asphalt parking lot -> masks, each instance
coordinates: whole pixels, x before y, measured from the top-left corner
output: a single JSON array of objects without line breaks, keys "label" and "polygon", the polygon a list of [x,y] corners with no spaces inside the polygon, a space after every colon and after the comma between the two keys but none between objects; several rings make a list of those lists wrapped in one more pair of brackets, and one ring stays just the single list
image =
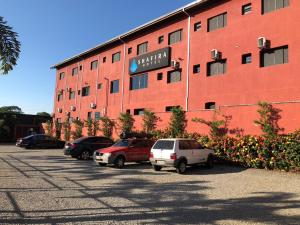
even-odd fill
[{"label": "asphalt parking lot", "polygon": [[61,150],[25,150],[14,146],[0,145],[0,224],[300,224],[300,174],[240,168],[221,165],[217,165],[212,169],[207,169],[202,167],[189,169],[186,175],[177,175],[173,169],[164,169],[159,172],[152,171],[150,164],[131,164],[120,170],[112,167],[100,167],[92,161],[80,161],[64,156]]}]

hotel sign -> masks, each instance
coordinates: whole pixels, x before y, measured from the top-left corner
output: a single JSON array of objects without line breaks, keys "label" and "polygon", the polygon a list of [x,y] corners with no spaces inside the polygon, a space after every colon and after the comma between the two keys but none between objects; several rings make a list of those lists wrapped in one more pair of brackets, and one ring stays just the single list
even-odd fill
[{"label": "hotel sign", "polygon": [[129,60],[129,74],[131,75],[161,68],[170,66],[170,55],[171,57],[170,51],[171,51],[170,47],[165,47],[167,48],[159,49],[159,50],[144,54],[136,57]]}]

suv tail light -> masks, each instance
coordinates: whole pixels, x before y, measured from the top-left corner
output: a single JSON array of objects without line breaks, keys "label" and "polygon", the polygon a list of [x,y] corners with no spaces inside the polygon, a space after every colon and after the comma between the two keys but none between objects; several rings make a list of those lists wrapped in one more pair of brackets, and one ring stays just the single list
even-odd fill
[{"label": "suv tail light", "polygon": [[154,153],[150,152],[150,158],[154,158],[153,154]]},{"label": "suv tail light", "polygon": [[73,150],[76,146],[76,144],[72,143],[71,142],[70,146]]},{"label": "suv tail light", "polygon": [[177,159],[176,153],[172,153],[171,155],[170,153],[170,159],[175,160]]}]

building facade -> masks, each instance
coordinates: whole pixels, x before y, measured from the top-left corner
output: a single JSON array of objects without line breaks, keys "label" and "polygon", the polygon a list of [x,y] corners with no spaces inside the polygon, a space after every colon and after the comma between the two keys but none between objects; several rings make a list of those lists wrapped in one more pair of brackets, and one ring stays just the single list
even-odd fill
[{"label": "building facade", "polygon": [[128,112],[134,116],[136,129],[140,129],[141,115],[144,109],[150,109],[160,117],[159,130],[167,127],[172,107],[181,106],[186,112],[188,122],[187,131],[205,133],[209,130],[204,126],[190,121],[195,117],[211,120],[224,114],[229,119],[228,124],[230,130],[241,130],[246,134],[258,134],[260,129],[252,122],[258,117],[257,104],[260,100],[269,102],[279,109],[281,118],[278,124],[288,132],[300,128],[300,88],[299,65],[297,61],[300,57],[300,33],[297,28],[300,27],[300,0],[203,0],[194,2],[104,43],[53,66],[56,70],[56,79],[54,113],[56,120],[97,118],[106,115],[113,119],[117,118],[121,112]]}]

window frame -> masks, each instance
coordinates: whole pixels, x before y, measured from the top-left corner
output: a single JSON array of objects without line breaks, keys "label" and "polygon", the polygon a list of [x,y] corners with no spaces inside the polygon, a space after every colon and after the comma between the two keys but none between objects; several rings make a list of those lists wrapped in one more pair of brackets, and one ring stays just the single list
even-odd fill
[{"label": "window frame", "polygon": [[[182,70],[180,69],[175,69],[177,70],[172,70],[167,72],[167,84],[175,83],[183,81],[182,80]],[[171,74],[176,72],[179,72],[180,74],[180,80],[176,81],[171,81]]]},{"label": "window frame", "polygon": [[137,55],[139,55],[146,54],[148,51],[148,41],[141,43],[137,45]]},{"label": "window frame", "polygon": [[[119,93],[119,79],[115,80],[112,80],[110,83],[110,94],[114,94]],[[117,87],[114,86],[117,84]]]},{"label": "window frame", "polygon": [[[207,20],[207,32],[212,32],[216,30],[219,30],[226,27],[228,25],[227,14],[228,16],[227,12],[223,12],[223,13],[217,15],[209,18]],[[217,20],[216,23],[217,26],[215,28],[211,28],[212,25],[211,22],[213,20],[215,19]],[[222,17],[222,21],[223,21],[222,25],[220,27],[220,17]]]},{"label": "window frame", "polygon": [[[168,34],[168,45],[172,45],[180,42],[183,40],[183,29],[181,29],[183,28],[179,29]],[[175,38],[174,36],[175,41],[174,39],[172,42],[171,44],[171,42],[172,38],[171,40],[171,35],[174,35],[178,33],[179,31],[180,37],[179,35],[179,40],[176,39]]]},{"label": "window frame", "polygon": [[95,70],[98,69],[98,60],[95,60],[91,62],[90,67],[91,70]]},{"label": "window frame", "polygon": [[[115,63],[120,61],[121,59],[121,51],[119,51],[117,52],[112,54],[112,63]],[[117,58],[115,57],[118,56]]]}]

